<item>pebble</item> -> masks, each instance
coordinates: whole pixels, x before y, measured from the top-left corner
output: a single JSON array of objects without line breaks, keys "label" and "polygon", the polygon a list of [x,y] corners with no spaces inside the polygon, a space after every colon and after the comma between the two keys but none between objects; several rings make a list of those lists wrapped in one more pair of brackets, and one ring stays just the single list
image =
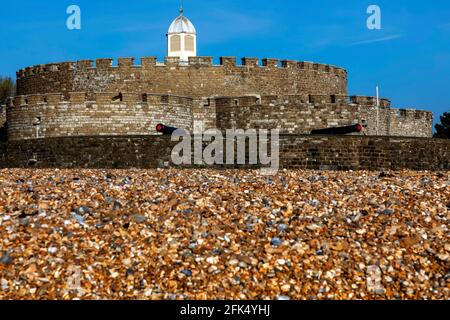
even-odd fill
[{"label": "pebble", "polygon": [[291,287],[289,284],[287,284],[282,286],[281,285],[281,290],[284,292],[289,292]]},{"label": "pebble", "polygon": [[87,214],[89,214],[87,215],[92,214],[92,208],[86,206],[82,206],[80,207],[75,209],[74,212],[78,215],[82,216]]},{"label": "pebble", "polygon": [[321,228],[319,225],[315,224],[310,224],[306,226],[306,230],[307,229],[311,231],[315,231]]},{"label": "pebble", "polygon": [[84,217],[77,214],[74,214],[73,216],[74,218],[79,224],[84,225],[85,225],[85,222]]},{"label": "pebble", "polygon": [[146,221],[147,219],[146,217],[142,215],[136,214],[137,215],[133,215],[133,220],[137,222],[138,223],[142,223]]},{"label": "pebble", "polygon": [[276,238],[272,238],[271,241],[271,245],[274,246],[278,246],[282,244],[282,240],[280,238],[274,237]]},{"label": "pebble", "polygon": [[0,281],[1,290],[3,291],[7,291],[9,289],[9,285],[7,280],[2,278]]},{"label": "pebble", "polygon": [[193,273],[191,272],[193,271],[185,269],[180,272],[188,277],[191,277]]},{"label": "pebble", "polygon": [[125,274],[126,277],[129,277],[134,276],[135,272],[133,268],[127,268]]},{"label": "pebble", "polygon": [[219,258],[217,257],[208,257],[206,260],[207,263],[212,264],[216,264],[219,260]]},{"label": "pebble", "polygon": [[121,203],[117,201],[114,201],[112,210],[114,211],[119,210],[123,207]]},{"label": "pebble", "polygon": [[29,225],[30,223],[30,218],[28,217],[23,218],[19,219],[19,223],[20,225],[25,227]]},{"label": "pebble", "polygon": [[[159,170],[3,169],[0,173],[0,282],[2,299],[37,299],[61,300],[72,299],[244,299],[248,300],[355,299],[403,299],[448,300],[449,263],[450,245],[448,240],[450,188],[444,183],[450,180],[450,172],[439,173],[408,171],[386,172],[384,177],[378,179],[378,172],[327,172],[308,170],[285,170],[269,179],[255,170],[215,170],[163,169]],[[81,277],[81,290],[63,290],[62,285],[70,276]],[[23,192],[32,186],[33,192]]]},{"label": "pebble", "polygon": [[450,255],[448,254],[438,254],[437,257],[442,261],[446,262],[450,262]]},{"label": "pebble", "polygon": [[286,260],[282,259],[278,259],[277,262],[278,264],[282,266],[286,264]]},{"label": "pebble", "polygon": [[0,260],[0,264],[7,265],[11,264],[13,260],[12,257],[8,254],[10,253],[6,253],[2,256],[1,256]]},{"label": "pebble", "polygon": [[51,254],[55,254],[58,250],[58,248],[54,247],[49,247],[47,250],[47,252]]}]

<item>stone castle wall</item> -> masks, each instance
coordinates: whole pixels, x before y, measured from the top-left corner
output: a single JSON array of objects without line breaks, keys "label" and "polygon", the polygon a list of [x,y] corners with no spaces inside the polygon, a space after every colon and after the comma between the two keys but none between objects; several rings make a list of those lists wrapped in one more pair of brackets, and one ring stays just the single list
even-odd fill
[{"label": "stone castle wall", "polygon": [[[340,170],[398,170],[403,169],[426,170],[450,170],[450,140],[397,137],[286,135],[285,135],[280,135],[280,168],[293,169]],[[11,167],[32,167],[43,168],[48,167],[71,168],[151,168],[172,166],[171,161],[171,152],[176,142],[171,142],[168,136],[92,136],[66,137],[0,142],[0,168]],[[244,166],[233,165],[225,167],[240,168],[257,168],[261,165],[248,165]],[[204,165],[200,166],[185,166],[197,168],[212,166]],[[221,166],[213,165],[215,169]]]},{"label": "stone castle wall", "polygon": [[366,124],[366,134],[371,135],[402,136],[427,137],[432,137],[433,125],[433,113],[429,111],[410,109],[406,109],[390,108],[390,100],[382,100],[378,113],[378,132],[376,128],[377,120],[377,110],[375,101],[376,97],[354,96],[350,98],[349,108],[357,107],[359,116],[361,122]]},{"label": "stone castle wall", "polygon": [[114,93],[96,93],[93,101],[86,100],[86,93],[69,93],[69,100],[65,101],[62,94],[34,95],[14,97],[7,109],[8,122],[7,127],[9,140],[32,139],[49,137],[93,135],[143,135],[156,134],[155,128],[158,123],[193,130],[193,110],[194,100],[190,98],[168,95],[146,95],[143,102],[138,94],[124,94],[120,97],[114,97]]},{"label": "stone castle wall", "polygon": [[281,133],[308,134],[314,129],[349,125],[359,123],[366,127],[362,134],[370,135],[430,137],[432,132],[432,112],[397,109],[391,109],[389,100],[382,99],[379,111],[379,129],[376,133],[376,109],[371,103],[372,97],[350,97],[351,104],[346,96],[314,95],[264,96],[252,95],[238,97],[192,98],[168,95],[125,93],[118,95],[114,93],[94,93],[92,99],[88,99],[88,94],[83,92],[70,92],[68,100],[61,94],[18,96],[9,101],[7,112],[8,123],[7,128],[9,139],[15,140],[65,136],[96,135],[140,135],[155,134],[154,127],[159,123],[191,131],[218,128],[222,130],[231,129],[280,129]]},{"label": "stone castle wall", "polygon": [[356,96],[350,97],[350,105],[346,96],[312,95],[291,95],[289,96],[265,96],[227,97],[215,99],[217,115],[217,127],[222,130],[234,128],[243,129],[279,129],[283,133],[309,134],[314,129],[351,125],[359,123],[365,127],[363,134],[369,135],[431,137],[433,116],[431,112],[417,110],[391,109],[389,100],[381,99],[378,118],[379,128],[377,133],[376,126],[377,113],[375,105],[375,98]]},{"label": "stone castle wall", "polygon": [[314,94],[347,95],[347,73],[345,69],[323,64],[272,59],[263,59],[261,65],[257,58],[242,58],[242,65],[237,65],[235,57],[221,57],[219,65],[213,65],[212,57],[190,57],[187,65],[180,63],[179,58],[169,57],[162,63],[157,62],[155,57],[141,58],[141,65],[134,65],[134,58],[119,58],[117,66],[113,66],[113,59],[97,59],[95,64],[90,60],[42,65],[26,68],[17,72],[17,85],[18,95],[40,94],[47,93],[62,93],[67,97],[69,92],[88,92],[88,97],[95,92],[120,92],[168,94],[196,97],[229,96],[237,96],[249,94],[279,95],[298,94]]},{"label": "stone castle wall", "polygon": [[341,96],[332,101],[332,96],[318,95],[310,96],[306,95],[292,95],[288,96],[239,97],[239,98],[230,97],[216,98],[217,121],[217,127],[223,130],[231,128],[246,129],[278,129],[283,133],[309,134],[314,129],[349,125],[359,123],[360,120],[357,107],[348,107],[346,103],[346,98]]},{"label": "stone castle wall", "polygon": [[113,59],[97,59],[95,63],[89,60],[42,65],[27,68],[17,71],[17,90],[19,95],[8,106],[8,132],[10,139],[83,135],[119,135],[150,134],[149,130],[158,122],[181,128],[199,130],[213,128],[228,129],[237,128],[241,129],[256,128],[266,129],[279,128],[282,133],[308,134],[314,129],[362,123],[366,135],[379,135],[432,137],[432,112],[391,108],[389,100],[383,99],[377,113],[375,98],[359,96],[347,97],[347,71],[333,66],[314,63],[272,59],[263,59],[261,63],[257,58],[242,58],[242,65],[237,65],[235,57],[222,57],[219,65],[213,65],[212,57],[190,57],[188,63],[181,63],[179,58],[169,57],[161,64],[153,57],[141,58],[141,65],[134,65],[134,58],[119,58],[117,66],[113,66]]}]

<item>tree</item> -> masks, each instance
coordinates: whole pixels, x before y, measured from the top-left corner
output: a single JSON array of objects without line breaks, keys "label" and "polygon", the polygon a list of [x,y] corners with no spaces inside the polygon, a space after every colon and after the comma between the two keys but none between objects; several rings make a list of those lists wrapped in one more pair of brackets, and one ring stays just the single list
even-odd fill
[{"label": "tree", "polygon": [[435,138],[443,138],[450,139],[450,112],[445,112],[440,118],[441,123],[435,125],[436,132],[434,135]]},{"label": "tree", "polygon": [[9,77],[0,77],[0,105],[5,104],[8,98],[15,95],[15,84],[13,80]]}]

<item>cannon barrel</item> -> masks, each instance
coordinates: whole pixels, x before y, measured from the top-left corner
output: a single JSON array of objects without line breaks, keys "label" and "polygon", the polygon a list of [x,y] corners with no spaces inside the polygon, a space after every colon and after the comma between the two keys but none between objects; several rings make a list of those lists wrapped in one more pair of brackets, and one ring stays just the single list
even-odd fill
[{"label": "cannon barrel", "polygon": [[163,124],[157,124],[156,129],[156,131],[163,134],[164,135],[171,135],[174,131],[178,130],[178,128],[167,126]]},{"label": "cannon barrel", "polygon": [[354,125],[338,127],[334,127],[322,129],[316,129],[311,131],[311,134],[335,135],[343,135],[353,133],[357,133],[362,132],[363,128],[361,124],[356,124]]}]

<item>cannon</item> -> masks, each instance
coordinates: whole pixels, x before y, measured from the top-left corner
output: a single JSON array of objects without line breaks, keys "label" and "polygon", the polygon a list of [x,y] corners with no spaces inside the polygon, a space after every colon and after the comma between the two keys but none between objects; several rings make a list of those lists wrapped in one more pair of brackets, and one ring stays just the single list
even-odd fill
[{"label": "cannon", "polygon": [[327,135],[343,135],[353,133],[358,133],[363,131],[363,128],[361,124],[356,124],[354,125],[338,127],[334,127],[322,129],[316,129],[311,131],[311,134],[315,134],[320,135],[318,134]]},{"label": "cannon", "polygon": [[179,129],[178,128],[172,127],[167,126],[163,124],[158,124],[157,123],[156,130],[158,133],[162,133],[164,135],[173,135],[171,134],[175,131]]}]

